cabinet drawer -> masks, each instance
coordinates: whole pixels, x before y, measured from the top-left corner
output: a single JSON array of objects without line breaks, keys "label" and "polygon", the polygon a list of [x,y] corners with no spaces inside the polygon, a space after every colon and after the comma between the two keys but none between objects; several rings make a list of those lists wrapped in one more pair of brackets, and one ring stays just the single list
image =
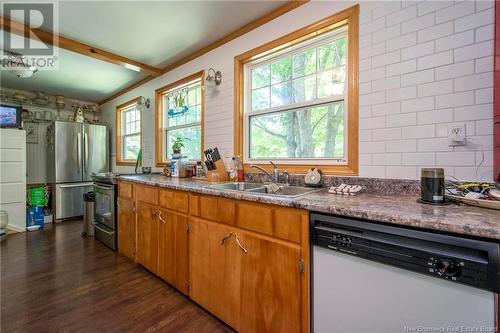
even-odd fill
[{"label": "cabinet drawer", "polygon": [[215,221],[230,225],[235,225],[236,209],[236,201],[229,199],[221,198],[213,196],[209,196],[189,195],[189,210],[191,215],[201,217],[205,219]]},{"label": "cabinet drawer", "polygon": [[131,183],[121,182],[121,180],[118,184],[118,196],[124,198],[133,198],[133,186]]},{"label": "cabinet drawer", "polygon": [[184,213],[188,213],[189,199],[188,195],[186,192],[170,190],[163,190],[163,189],[159,191],[159,204],[161,207]]},{"label": "cabinet drawer", "polygon": [[249,203],[238,203],[236,225],[241,228],[257,232],[298,243],[301,243],[301,221],[305,213],[299,210],[274,206]]},{"label": "cabinet drawer", "polygon": [[153,204],[154,205],[158,205],[158,189],[154,187],[144,186],[138,185],[134,185],[134,190],[135,198],[137,201],[141,201],[147,203]]}]

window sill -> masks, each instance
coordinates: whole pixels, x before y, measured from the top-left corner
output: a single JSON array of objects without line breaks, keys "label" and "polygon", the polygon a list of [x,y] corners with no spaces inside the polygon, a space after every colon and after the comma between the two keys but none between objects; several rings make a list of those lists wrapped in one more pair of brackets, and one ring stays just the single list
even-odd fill
[{"label": "window sill", "polygon": [[136,162],[134,161],[116,161],[116,165],[119,166],[135,166],[136,164]]},{"label": "window sill", "polygon": [[[310,164],[306,165],[292,164],[276,164],[280,171],[286,171],[292,174],[306,174],[311,168],[316,167],[321,170],[323,174],[329,175],[350,176],[357,176],[358,172],[357,168],[351,165],[318,165]],[[250,164],[244,164],[244,172],[261,172],[256,169],[250,168]],[[269,164],[257,164],[260,166],[267,170],[267,171],[272,172],[274,167]]]}]

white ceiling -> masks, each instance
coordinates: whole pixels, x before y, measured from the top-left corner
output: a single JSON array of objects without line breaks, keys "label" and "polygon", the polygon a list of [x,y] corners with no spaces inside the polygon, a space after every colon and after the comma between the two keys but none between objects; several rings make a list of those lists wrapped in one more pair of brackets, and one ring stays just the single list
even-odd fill
[{"label": "white ceiling", "polygon": [[[203,47],[208,45],[253,20],[284,4],[287,1],[202,1],[59,1],[59,31],[61,35],[153,66],[164,67]],[[148,74],[135,72],[116,65],[86,57],[61,49],[59,54],[60,64],[58,71],[40,71],[28,79],[19,79],[10,72],[1,71],[0,84],[5,87],[28,90],[39,90],[85,100],[98,101],[145,77]]]}]

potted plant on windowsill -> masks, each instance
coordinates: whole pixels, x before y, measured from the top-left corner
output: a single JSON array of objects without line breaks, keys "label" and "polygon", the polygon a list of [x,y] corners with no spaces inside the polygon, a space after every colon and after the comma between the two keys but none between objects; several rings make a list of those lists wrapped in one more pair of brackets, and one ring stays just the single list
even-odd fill
[{"label": "potted plant on windowsill", "polygon": [[173,154],[172,153],[172,158],[178,158],[182,157],[181,150],[185,146],[184,142],[187,140],[190,140],[187,138],[177,137],[171,141],[173,142],[172,146]]}]

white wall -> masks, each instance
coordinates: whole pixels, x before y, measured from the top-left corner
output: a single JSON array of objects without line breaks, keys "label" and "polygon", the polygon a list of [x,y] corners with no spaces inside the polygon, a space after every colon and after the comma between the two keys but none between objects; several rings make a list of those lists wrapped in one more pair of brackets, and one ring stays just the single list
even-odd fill
[{"label": "white wall", "polygon": [[[419,178],[419,168],[426,166],[445,167],[447,176],[476,180],[476,169],[480,179],[492,180],[493,112],[493,45],[494,1],[360,1],[360,176],[383,178]],[[233,151],[233,65],[235,56],[285,34],[296,30],[357,3],[346,1],[312,1],[206,54],[103,105],[103,121],[110,125],[113,141],[114,135],[115,106],[141,95],[152,100],[152,108],[143,115],[143,166],[154,166],[154,90],[203,69],[214,68],[223,72],[223,82],[221,87],[206,91],[205,146],[218,146],[223,155],[230,156]],[[452,123],[465,123],[469,144],[465,147],[449,148],[447,141],[447,128]],[[113,171],[130,172],[133,168],[115,166],[114,141],[112,151]]]},{"label": "white wall", "polygon": [[[43,121],[38,121],[38,143],[26,143],[26,184],[44,184],[46,181],[46,130],[50,122],[41,120]],[[71,109],[71,104],[75,102],[81,105],[90,104],[93,103],[89,102],[79,100],[65,99],[65,109],[60,111],[61,120],[67,120],[69,116],[75,114]],[[50,111],[54,119],[58,111],[52,107],[44,107],[32,105],[28,102],[22,105],[23,108],[31,112],[39,112],[43,116],[44,111]],[[2,96],[12,96],[17,91],[21,91],[29,99],[36,95],[32,92],[19,90],[15,90],[2,87]],[[49,99],[54,100],[54,96],[49,96]],[[10,100],[6,99],[5,103],[9,104]]]}]

